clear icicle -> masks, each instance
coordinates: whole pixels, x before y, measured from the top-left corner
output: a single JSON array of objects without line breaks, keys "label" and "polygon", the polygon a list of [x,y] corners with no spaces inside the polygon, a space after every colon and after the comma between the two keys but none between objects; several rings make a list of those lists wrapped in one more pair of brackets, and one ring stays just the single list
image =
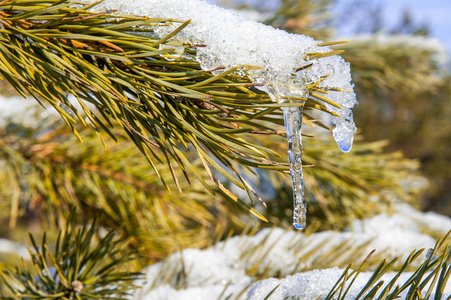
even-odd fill
[{"label": "clear icicle", "polygon": [[301,230],[306,226],[306,217],[307,207],[304,195],[304,184],[301,158],[303,153],[301,135],[303,107],[285,107],[283,110],[288,142],[288,151],[290,166],[290,172],[292,180],[293,190],[293,202],[294,206],[293,215],[293,225],[296,229]]}]

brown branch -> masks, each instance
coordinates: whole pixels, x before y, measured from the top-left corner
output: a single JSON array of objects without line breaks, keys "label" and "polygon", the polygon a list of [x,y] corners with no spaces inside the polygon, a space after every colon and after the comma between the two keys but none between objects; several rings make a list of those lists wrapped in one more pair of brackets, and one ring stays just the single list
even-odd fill
[{"label": "brown branch", "polygon": [[206,70],[202,72],[204,73],[211,72],[218,70],[222,70],[227,68],[225,67],[218,67],[210,70]]},{"label": "brown branch", "polygon": [[[249,133],[253,134],[262,135],[278,135],[287,137],[286,136],[286,131],[250,131]],[[303,136],[308,137],[315,137],[312,135],[304,134],[300,134]]]},{"label": "brown branch", "polygon": [[246,83],[242,86],[246,87],[259,86],[264,86],[264,84],[260,83]]},{"label": "brown branch", "polygon": [[313,66],[313,63],[300,67],[294,71],[296,72],[306,69]]},{"label": "brown branch", "polygon": [[144,140],[152,145],[157,147],[159,148],[160,146],[156,143],[152,141],[135,129],[127,120],[123,119],[121,119],[121,120],[127,128],[128,128],[133,132]]}]

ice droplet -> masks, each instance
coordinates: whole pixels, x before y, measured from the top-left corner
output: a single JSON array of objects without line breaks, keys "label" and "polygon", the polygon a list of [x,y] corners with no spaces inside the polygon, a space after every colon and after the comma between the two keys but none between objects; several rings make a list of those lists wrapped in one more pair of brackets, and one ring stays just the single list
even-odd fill
[{"label": "ice droplet", "polygon": [[351,150],[353,142],[354,136],[355,127],[346,126],[346,124],[341,123],[337,123],[336,127],[333,130],[333,135],[336,142],[341,151],[345,152],[349,152]]},{"label": "ice droplet", "polygon": [[430,250],[429,248],[426,254],[426,259],[430,260],[434,260],[436,258],[435,254],[433,257],[432,254],[434,253],[434,249],[430,248]]}]

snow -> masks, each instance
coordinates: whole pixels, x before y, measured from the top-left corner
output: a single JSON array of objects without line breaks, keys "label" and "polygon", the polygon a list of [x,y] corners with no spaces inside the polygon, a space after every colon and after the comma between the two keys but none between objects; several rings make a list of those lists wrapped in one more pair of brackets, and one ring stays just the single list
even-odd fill
[{"label": "snow", "polygon": [[[268,299],[272,300],[285,299],[291,299],[288,297],[298,297],[294,299],[317,299],[322,296],[326,296],[344,271],[343,269],[335,268],[329,268],[331,269],[315,270],[303,273],[299,273],[292,276],[288,276],[279,280],[274,278],[259,281],[252,286],[249,291],[246,298],[248,300],[260,300],[265,298],[268,293],[278,285],[280,285]],[[358,287],[362,287],[364,284],[363,280],[359,280],[363,283],[361,286],[358,281],[353,286],[350,295],[356,294],[354,290],[359,291]]]},{"label": "snow", "polygon": [[169,300],[176,299],[195,300],[218,299],[219,296],[224,289],[224,285],[212,286],[208,288],[192,288],[184,290],[176,290],[168,285],[164,285],[154,289],[151,293],[147,294],[140,299],[145,300]]},{"label": "snow", "polygon": [[[24,98],[20,96],[7,97],[7,96],[0,95],[0,127],[4,127],[11,123],[18,124],[25,127],[32,128],[39,128],[44,120],[55,120],[57,116],[59,119],[59,114],[56,109],[44,103],[45,107],[40,106],[35,98],[31,96]],[[79,112],[81,116],[85,115],[80,104],[73,95],[68,95],[67,99],[75,109]],[[84,101],[84,105],[92,111],[96,110],[95,106],[91,103]],[[73,115],[72,109],[62,104],[60,106],[70,114]],[[89,119],[86,117],[84,122],[89,123]]]},{"label": "snow", "polygon": [[242,17],[248,20],[252,20],[258,22],[263,22],[273,17],[275,15],[271,12],[263,12],[250,9],[236,9],[235,12]]},{"label": "snow", "polygon": [[9,253],[17,255],[27,260],[31,259],[30,258],[27,248],[16,243],[10,240],[4,238],[0,238],[0,253]]},{"label": "snow", "polygon": [[[20,124],[26,127],[37,127],[40,121],[36,114],[36,110],[37,104],[36,100],[32,99],[26,99],[21,96],[13,97],[5,97],[0,94],[0,127],[4,127],[11,121],[17,124]],[[47,116],[47,111],[43,111],[39,117],[44,118]]]},{"label": "snow", "polygon": [[[352,254],[352,260],[361,262],[371,250],[376,249],[375,257],[378,253],[385,258],[399,256],[398,264],[401,265],[407,257],[414,249],[433,248],[436,242],[433,238],[422,232],[422,226],[431,231],[445,232],[451,228],[451,219],[437,214],[419,212],[407,205],[397,205],[393,215],[382,214],[366,220],[354,222],[347,232],[338,232],[326,231],[308,235],[280,228],[264,229],[252,236],[235,236],[204,250],[194,249],[186,249],[172,255],[165,261],[150,266],[144,270],[147,277],[142,290],[135,295],[134,300],[170,299],[218,299],[222,294],[222,300],[232,294],[231,299],[254,300],[262,299],[278,285],[281,284],[268,299],[276,300],[291,297],[298,299],[316,299],[327,294],[343,272],[341,268],[331,267],[319,270],[311,270],[311,266],[318,263],[324,254],[340,245],[348,247],[346,251]],[[373,273],[364,271],[356,280],[347,297],[349,300],[358,293]],[[426,259],[426,250],[412,265],[417,266]],[[404,283],[412,273],[406,272],[398,279],[398,283]],[[386,284],[397,273],[388,273],[382,279]],[[278,276],[258,281],[254,274],[265,274],[265,277]],[[321,248],[312,256],[305,258],[308,251]],[[451,283],[445,288],[445,294],[451,294]],[[364,247],[364,251],[359,252],[354,250],[360,246]],[[416,222],[425,218],[428,222]],[[340,263],[340,258],[336,258],[336,264]],[[363,244],[369,241],[368,246]]]},{"label": "snow", "polygon": [[442,235],[446,234],[447,232],[451,230],[451,218],[447,217],[434,212],[429,212],[423,213],[416,210],[411,207],[411,206],[403,204],[397,206],[397,213],[413,220],[422,226],[438,233]]},{"label": "snow", "polygon": [[[321,298],[326,296],[343,273],[344,269],[334,268],[318,270],[297,274],[280,279],[271,278],[256,282],[251,288],[244,299],[249,300],[263,300],[278,284],[279,286],[267,300],[283,300],[287,299],[312,300]],[[356,297],[371,277],[372,272],[363,272],[357,278],[346,295],[346,299],[355,299]],[[391,272],[384,275],[379,281],[384,281],[385,284],[379,289],[378,295],[393,278],[397,273]],[[413,274],[412,272],[405,272],[397,279],[397,283],[401,284],[407,281]],[[444,299],[451,294],[451,284],[445,288],[444,295],[441,297]],[[404,299],[408,291],[402,291],[400,299]],[[431,298],[435,298],[432,294]]]},{"label": "snow", "polygon": [[[372,242],[368,249],[372,248],[389,256],[400,256],[402,262],[407,257],[408,253],[414,249],[427,248],[433,248],[435,244],[435,240],[428,235],[423,233],[418,223],[407,215],[398,213],[393,215],[381,214],[369,219],[354,221],[351,227],[351,232],[357,235],[371,237]],[[417,212],[423,216],[426,213]],[[451,223],[448,229],[451,230]],[[450,222],[449,218],[444,217]]]}]

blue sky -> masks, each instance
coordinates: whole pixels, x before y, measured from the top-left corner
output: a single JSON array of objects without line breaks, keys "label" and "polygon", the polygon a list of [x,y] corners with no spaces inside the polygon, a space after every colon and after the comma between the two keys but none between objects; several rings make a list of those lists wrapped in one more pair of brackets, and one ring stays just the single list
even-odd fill
[{"label": "blue sky", "polygon": [[[398,21],[404,10],[408,8],[414,17],[414,19],[420,22],[425,22],[429,24],[432,36],[439,38],[451,53],[451,0],[375,0],[370,3],[378,4],[382,4],[384,8],[384,16],[386,21],[394,24]],[[338,0],[338,2],[348,2],[351,0]]]}]

